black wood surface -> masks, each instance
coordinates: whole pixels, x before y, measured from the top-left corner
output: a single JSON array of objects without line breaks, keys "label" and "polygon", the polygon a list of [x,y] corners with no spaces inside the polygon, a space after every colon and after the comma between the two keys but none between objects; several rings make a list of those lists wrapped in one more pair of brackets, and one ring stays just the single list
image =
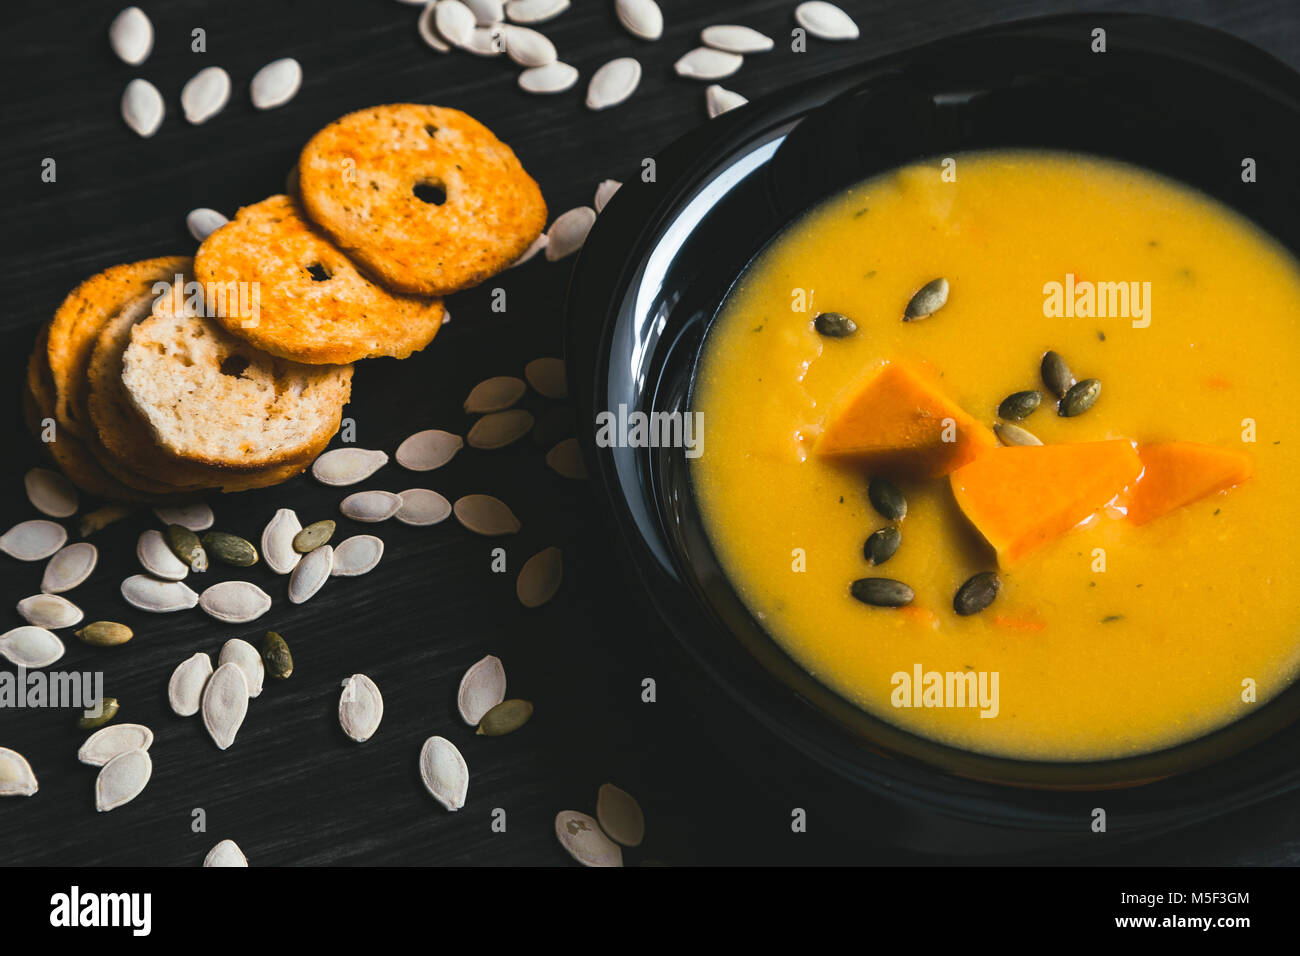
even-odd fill
[{"label": "black wood surface", "polygon": [[[74,712],[0,711],[0,743],[28,756],[42,786],[35,798],[0,800],[0,864],[197,865],[217,839],[233,837],[256,864],[563,864],[551,823],[558,809],[594,810],[597,785],[610,779],[638,796],[647,810],[648,837],[628,862],[652,858],[675,863],[914,862],[873,829],[871,810],[844,814],[845,788],[709,699],[711,689],[638,601],[593,520],[585,487],[552,474],[529,442],[503,452],[466,451],[442,470],[421,477],[388,465],[366,486],[395,490],[428,485],[448,496],[487,491],[511,503],[524,522],[523,533],[507,542],[511,573],[492,574],[489,542],[449,522],[433,528],[380,527],[388,551],[378,571],[359,579],[335,579],[304,607],[287,603],[284,581],[260,566],[247,575],[274,595],[275,607],[253,626],[219,625],[198,611],[151,617],[126,608],[116,587],[135,567],[134,538],[155,520],[146,510],[96,535],[101,565],[72,596],[92,618],[120,619],[137,629],[137,639],[120,649],[94,650],[70,638],[61,669],[103,670],[107,693],[123,700],[122,717],[154,728],[154,777],[142,798],[109,814],[94,813],[94,770],[78,763]],[[978,25],[1081,6],[1024,0],[843,0],[864,31],[854,44],[813,43],[804,55],[788,52],[794,0],[661,0],[667,24],[662,41],[646,45],[620,30],[608,0],[582,0],[543,28],[585,83],[557,97],[528,97],[515,87],[516,68],[502,60],[431,53],[415,33],[418,8],[388,0],[176,0],[141,2],[158,30],[154,54],[138,69],[117,62],[106,43],[106,26],[123,3],[104,0],[9,0],[0,50],[6,76],[0,113],[4,288],[0,333],[5,461],[0,473],[0,528],[31,516],[21,482],[37,451],[18,423],[18,381],[36,328],[79,279],[115,263],[194,250],[183,217],[197,205],[232,212],[277,191],[309,134],[350,109],[393,101],[432,102],[468,110],[510,143],[542,186],[553,215],[590,200],[598,180],[628,177],[642,159],[705,117],[702,84],[675,78],[670,67],[708,23],[741,21],[779,38],[776,52],[752,57],[726,85],[752,98],[827,70]],[[451,298],[452,321],[428,350],[404,362],[377,360],[358,365],[351,407],[359,445],[388,450],[418,428],[467,429],[460,403],[472,384],[492,374],[520,374],[528,359],[559,353],[567,265],[536,261],[500,277],[509,309],[494,314],[483,289]],[[258,637],[267,626],[283,631],[295,652],[296,674],[254,700],[234,748],[216,751],[198,720],[173,717],[164,697],[169,671],[198,649],[214,656],[228,637]],[[1111,862],[1272,863],[1300,861],[1300,798],[1292,796],[1111,856]],[[1292,0],[1206,2],[1093,3],[1091,8],[1165,13],[1225,29],[1300,66],[1300,11]],[[488,652],[505,660],[512,695],[536,701],[533,723],[510,738],[479,739],[455,716],[454,691],[464,668]],[[254,539],[277,507],[292,506],[306,520],[335,515],[341,494],[301,477],[275,489],[213,500],[219,526]],[[436,732],[457,742],[471,767],[470,799],[462,812],[446,814],[423,792],[415,764],[422,741]],[[383,690],[387,715],[377,737],[361,746],[344,738],[335,718],[340,681],[356,671],[370,675]],[[528,555],[552,543],[566,549],[565,588],[549,607],[527,612],[514,600],[514,572]],[[641,88],[624,106],[597,115],[582,108],[586,78],[602,61],[635,54],[646,68]],[[235,91],[226,110],[201,128],[184,123],[178,101],[182,82],[208,64],[230,71]],[[257,113],[247,99],[254,70],[280,56],[296,56],[306,76],[297,99],[275,112]],[[155,138],[141,141],[118,118],[120,91],[134,75],[149,78],[167,98],[168,116]],[[38,591],[41,567],[0,558],[1,604]],[[790,834],[792,806],[809,809],[809,833]],[[641,703],[641,680],[656,678],[658,702]],[[191,30],[206,30],[207,53],[190,52]],[[46,157],[57,161],[57,183],[40,181]],[[504,834],[490,828],[495,807],[507,813]],[[201,808],[207,832],[191,827]],[[211,570],[203,585],[230,575]]]}]

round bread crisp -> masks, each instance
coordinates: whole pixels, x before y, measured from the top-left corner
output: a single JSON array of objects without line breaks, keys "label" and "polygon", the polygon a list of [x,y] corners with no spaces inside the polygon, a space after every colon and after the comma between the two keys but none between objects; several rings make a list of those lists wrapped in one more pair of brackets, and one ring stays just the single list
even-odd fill
[{"label": "round bread crisp", "polygon": [[211,233],[200,247],[195,260],[195,275],[212,300],[215,290],[240,288],[227,283],[246,283],[246,299],[251,302],[257,290],[257,313],[242,317],[237,309],[208,308],[208,313],[228,331],[268,353],[297,362],[313,364],[344,364],[361,358],[387,356],[402,358],[424,347],[433,339],[445,315],[441,301],[390,293],[363,276],[353,263],[303,219],[295,202],[288,196],[278,195],[239,210],[234,220]]},{"label": "round bread crisp", "polygon": [[304,148],[299,160],[299,191],[307,214],[349,255],[393,290],[424,295],[444,295],[468,288],[510,266],[546,227],[547,208],[540,189],[511,150],[481,123],[457,109],[415,104],[395,104],[369,108],[348,114],[316,133]]},{"label": "round bread crisp", "polygon": [[81,438],[89,436],[90,424],[78,415],[78,409],[84,409],[86,371],[95,340],[102,326],[128,302],[150,292],[157,282],[172,282],[176,276],[190,273],[192,260],[187,257],[162,257],[112,267],[85,280],[65,298],[50,323],[46,348],[48,367],[52,376],[55,404],[54,414],[61,429]]},{"label": "round bread crisp", "polygon": [[121,353],[121,384],[130,403],[163,453],[181,460],[180,464],[249,472],[296,463],[327,443],[339,427],[343,405],[350,399],[351,365],[303,365],[265,354],[224,331],[218,324],[183,307],[177,309],[168,295],[146,316],[128,328],[129,342]]}]

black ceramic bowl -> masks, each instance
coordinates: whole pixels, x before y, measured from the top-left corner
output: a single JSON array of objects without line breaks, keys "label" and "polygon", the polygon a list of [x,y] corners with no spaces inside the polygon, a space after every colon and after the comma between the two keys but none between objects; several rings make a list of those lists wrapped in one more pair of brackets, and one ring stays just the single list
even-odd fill
[{"label": "black ceramic bowl", "polygon": [[[567,361],[580,422],[608,410],[685,411],[704,334],[734,280],[766,243],[809,208],[853,183],[909,162],[985,148],[1041,148],[1103,155],[1143,166],[1198,188],[1248,216],[1292,251],[1300,254],[1300,181],[1293,175],[1300,150],[1300,76],[1262,52],[1222,33],[1167,19],[1119,15],[1071,15],[1008,24],[949,39],[800,85],[712,121],[656,155],[656,181],[627,183],[601,215],[577,263],[567,303]],[[761,630],[719,569],[696,507],[683,449],[597,447],[592,426],[579,429],[596,488],[625,553],[666,624],[721,687],[763,726],[861,786],[960,821],[1086,838],[1086,816],[1104,789],[1111,833],[1148,834],[1195,821],[1300,786],[1300,684],[1246,718],[1196,741],[1149,755],[1086,763],[1044,763],[982,756],[928,741],[868,715],[810,677]],[[1240,165],[1247,156],[1257,161],[1258,182],[1243,184]],[[1091,52],[1092,30],[1106,29],[1107,53]]]}]

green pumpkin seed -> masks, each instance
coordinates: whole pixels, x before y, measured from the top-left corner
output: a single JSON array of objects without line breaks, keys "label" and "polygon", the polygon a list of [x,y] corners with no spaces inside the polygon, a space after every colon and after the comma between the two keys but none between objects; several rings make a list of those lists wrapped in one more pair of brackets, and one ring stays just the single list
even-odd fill
[{"label": "green pumpkin seed", "polygon": [[1052,394],[1058,398],[1063,398],[1075,381],[1072,371],[1061,356],[1054,351],[1048,350],[1042,357],[1040,368],[1040,373],[1044,383]]},{"label": "green pumpkin seed", "polygon": [[1006,422],[999,422],[994,424],[994,432],[1004,446],[1030,446],[1043,445],[1042,441],[1030,432],[1023,428]]},{"label": "green pumpkin seed", "polygon": [[1023,420],[1033,413],[1039,407],[1042,395],[1036,390],[1027,390],[1014,393],[1006,397],[998,407],[998,416],[1003,419],[1015,421]]},{"label": "green pumpkin seed", "polygon": [[823,336],[837,338],[846,337],[856,332],[857,328],[856,324],[852,319],[838,312],[824,312],[817,315],[814,321],[814,329]]},{"label": "green pumpkin seed", "polygon": [[99,716],[92,716],[89,711],[84,711],[77,724],[78,728],[82,730],[93,730],[103,726],[115,718],[119,710],[119,701],[112,697],[106,697],[101,700],[101,712]]},{"label": "green pumpkin seed", "polygon": [[927,283],[913,295],[906,307],[903,318],[904,321],[915,321],[929,317],[940,309],[946,304],[949,294],[949,282],[944,278],[937,278]]},{"label": "green pumpkin seed", "polygon": [[999,592],[1002,583],[995,572],[981,572],[974,575],[961,585],[955,595],[953,603],[954,609],[958,615],[967,616],[980,612],[991,604]]},{"label": "green pumpkin seed", "polygon": [[901,544],[901,533],[897,527],[887,526],[874,532],[868,537],[864,546],[864,557],[873,567],[882,564],[890,559],[896,552]]},{"label": "green pumpkin seed", "polygon": [[279,633],[272,631],[267,631],[262,641],[260,650],[267,676],[277,679],[287,679],[293,673],[293,660],[287,643]]},{"label": "green pumpkin seed", "polygon": [[208,567],[208,558],[200,540],[194,531],[177,524],[171,524],[164,530],[164,539],[174,554],[194,572],[205,572]]},{"label": "green pumpkin seed", "polygon": [[327,543],[331,538],[335,529],[335,522],[329,518],[311,524],[304,528],[295,535],[292,542],[293,549],[300,554],[306,554]]},{"label": "green pumpkin seed", "polygon": [[202,537],[202,544],[211,557],[225,564],[237,567],[250,567],[258,562],[258,554],[254,545],[245,539],[236,535],[220,531],[209,531]]},{"label": "green pumpkin seed", "polygon": [[911,603],[915,596],[913,589],[902,582],[888,578],[876,577],[868,577],[853,581],[850,586],[850,595],[862,603],[877,607],[902,607]]},{"label": "green pumpkin seed", "polygon": [[875,476],[870,479],[868,489],[868,496],[871,503],[878,513],[889,520],[902,520],[907,514],[907,501],[900,489],[888,479],[881,476]]},{"label": "green pumpkin seed", "polygon": [[476,731],[478,735],[497,736],[508,734],[520,728],[531,718],[533,711],[533,704],[527,700],[511,699],[502,702],[490,709],[482,718]]},{"label": "green pumpkin seed", "polygon": [[96,621],[74,632],[75,636],[90,645],[106,647],[121,645],[131,640],[134,632],[128,627],[119,623],[104,621]]},{"label": "green pumpkin seed", "polygon": [[1095,403],[1101,391],[1101,382],[1096,379],[1086,379],[1076,383],[1065,394],[1058,405],[1058,414],[1063,417],[1074,417],[1082,414],[1090,409]]}]

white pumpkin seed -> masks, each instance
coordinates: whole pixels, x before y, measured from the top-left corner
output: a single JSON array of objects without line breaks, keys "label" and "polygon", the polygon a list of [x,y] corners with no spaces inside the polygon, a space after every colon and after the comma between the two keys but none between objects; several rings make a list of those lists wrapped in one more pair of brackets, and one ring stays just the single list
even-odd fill
[{"label": "white pumpkin seed", "polygon": [[508,268],[513,268],[527,262],[545,249],[547,244],[547,237],[545,233],[541,233],[530,245],[521,256],[514,261]]},{"label": "white pumpkin seed", "polygon": [[447,41],[455,46],[462,47],[467,45],[476,26],[475,17],[469,8],[458,0],[438,0],[434,15],[434,24],[439,34]]},{"label": "white pumpkin seed", "polygon": [[96,781],[95,796],[96,810],[100,812],[110,811],[135,799],[145,788],[152,774],[152,762],[147,750],[132,750],[118,755],[102,767]]},{"label": "white pumpkin seed", "polygon": [[481,414],[500,411],[510,408],[525,394],[526,386],[525,381],[512,376],[497,376],[482,381],[472,389],[463,404],[464,411],[471,414]]},{"label": "white pumpkin seed", "polygon": [[555,818],[555,832],[560,843],[573,859],[587,867],[622,867],[622,848],[606,836],[595,819],[586,814],[575,811],[561,811]]},{"label": "white pumpkin seed", "polygon": [[605,783],[598,789],[597,816],[601,829],[615,842],[627,847],[635,847],[641,844],[644,838],[645,825],[643,812],[637,801],[629,794],[620,788],[610,783]]},{"label": "white pumpkin seed", "polygon": [[547,242],[545,254],[548,261],[558,261],[578,251],[584,243],[596,219],[596,211],[590,207],[583,206],[566,211],[552,223],[547,232]]},{"label": "white pumpkin seed", "polygon": [[545,357],[532,360],[525,366],[525,376],[529,384],[542,396],[552,399],[562,399],[568,396],[565,364],[562,359]]},{"label": "white pumpkin seed", "polygon": [[43,668],[56,662],[64,655],[64,646],[58,637],[45,628],[33,625],[25,625],[10,630],[0,635],[0,654],[15,665],[29,669]]},{"label": "white pumpkin seed", "polygon": [[343,682],[339,705],[339,723],[346,735],[356,742],[364,742],[370,739],[377,730],[383,718],[383,698],[378,688],[370,678],[363,674],[354,674]]},{"label": "white pumpkin seed", "polygon": [[[563,92],[575,85],[579,77],[579,71],[570,64],[558,61],[543,66],[527,69],[520,73],[517,81],[520,88],[526,92],[542,95]],[[530,257],[527,252],[515,264],[526,261],[525,256]]]},{"label": "white pumpkin seed", "polygon": [[525,607],[532,608],[540,607],[550,601],[558,590],[562,581],[563,568],[562,553],[559,548],[551,547],[539,552],[527,560],[521,569],[516,582],[516,591],[518,599]]},{"label": "white pumpkin seed", "polygon": [[209,655],[199,651],[175,668],[168,682],[168,699],[173,712],[182,717],[192,716],[199,711],[206,686],[213,673],[213,668]]},{"label": "white pumpkin seed", "polygon": [[204,726],[219,749],[226,750],[232,745],[247,713],[249,696],[247,683],[242,670],[234,662],[218,666],[204,688],[201,705]]},{"label": "white pumpkin seed", "polygon": [[460,436],[439,429],[429,429],[412,434],[400,444],[395,454],[396,461],[402,467],[412,471],[427,471],[437,469],[448,463],[465,444]]},{"label": "white pumpkin seed", "polygon": [[622,185],[620,181],[609,179],[605,179],[598,185],[594,199],[594,208],[598,214],[602,212],[605,207]]},{"label": "white pumpkin seed", "polygon": [[617,17],[622,26],[635,37],[649,41],[658,40],[662,35],[664,22],[662,13],[655,0],[616,0],[615,8]]},{"label": "white pumpkin seed", "polygon": [[143,138],[152,137],[161,125],[165,111],[163,98],[155,86],[146,80],[137,78],[130,81],[124,91],[120,104],[120,111],[123,119],[130,129]]},{"label": "white pumpkin seed", "polygon": [[347,577],[364,575],[375,568],[382,557],[384,549],[383,541],[374,535],[363,534],[347,538],[334,549],[331,572],[331,576],[343,576]]},{"label": "white pumpkin seed", "polygon": [[835,4],[821,0],[810,0],[797,6],[794,15],[797,23],[815,37],[825,40],[834,41],[854,40],[859,37],[859,28],[850,16]]},{"label": "white pumpkin seed", "polygon": [[641,64],[634,58],[624,57],[612,60],[604,64],[593,74],[588,86],[586,105],[590,110],[603,110],[619,104],[631,96],[639,84],[642,72]]},{"label": "white pumpkin seed", "polygon": [[283,575],[292,572],[303,556],[293,548],[293,540],[302,527],[296,514],[292,509],[280,508],[275,514],[264,530],[261,539],[261,551],[266,564],[274,573]]},{"label": "white pumpkin seed", "polygon": [[126,601],[136,608],[157,613],[165,613],[194,608],[199,603],[199,595],[182,582],[163,581],[148,575],[133,575],[122,582],[121,592]]},{"label": "white pumpkin seed", "polygon": [[675,72],[680,76],[691,79],[712,80],[728,76],[739,70],[743,64],[743,57],[738,54],[730,53],[705,47],[698,47],[678,59],[674,65]]},{"label": "white pumpkin seed", "polygon": [[588,474],[580,448],[575,438],[567,438],[556,444],[546,455],[546,464],[554,471],[563,477],[575,480],[584,480],[588,478]]},{"label": "white pumpkin seed", "polygon": [[472,447],[483,450],[492,450],[508,446],[528,434],[535,423],[535,418],[530,412],[520,409],[511,409],[486,415],[474,423],[467,436],[467,443]]},{"label": "white pumpkin seed", "polygon": [[133,66],[142,64],[151,53],[154,41],[154,31],[148,16],[138,7],[132,6],[124,9],[114,18],[109,28],[110,45],[115,54],[124,62]]},{"label": "white pumpkin seed", "polygon": [[73,589],[85,581],[93,571],[97,563],[97,547],[87,542],[78,542],[62,548],[49,559],[44,571],[41,586],[42,591],[48,593],[62,593]]},{"label": "white pumpkin seed", "polygon": [[443,495],[429,489],[417,488],[401,492],[402,505],[395,516],[399,522],[414,526],[428,526],[440,523],[452,514],[452,505]]},{"label": "white pumpkin seed", "polygon": [[230,580],[211,585],[199,597],[198,604],[209,616],[227,623],[244,623],[257,619],[271,608],[272,598],[258,586],[248,581]]},{"label": "white pumpkin seed", "polygon": [[136,555],[142,567],[153,576],[168,581],[181,581],[189,574],[189,566],[179,559],[168,545],[162,533],[155,529],[149,529],[142,533],[137,542]]},{"label": "white pumpkin seed", "polygon": [[81,609],[67,599],[53,594],[42,593],[19,600],[16,611],[30,624],[49,629],[55,629],[69,627],[79,622],[83,616]]},{"label": "white pumpkin seed", "polygon": [[253,106],[259,110],[273,109],[288,103],[297,93],[301,87],[303,75],[300,63],[292,57],[286,57],[270,62],[255,73],[250,84],[250,95]]},{"label": "white pumpkin seed", "polygon": [[504,5],[502,0],[461,0],[470,10],[474,14],[476,22],[479,26],[491,26],[502,21],[504,17]]},{"label": "white pumpkin seed", "polygon": [[240,669],[244,676],[250,699],[259,697],[262,691],[265,673],[263,660],[259,651],[246,641],[233,637],[223,645],[218,658],[218,667],[232,662]]},{"label": "white pumpkin seed", "polygon": [[706,108],[710,118],[715,118],[723,113],[747,104],[749,100],[740,94],[725,88],[717,84],[713,84],[706,88]]},{"label": "white pumpkin seed", "polygon": [[438,33],[435,21],[437,0],[429,0],[422,11],[417,21],[417,31],[426,44],[439,53],[446,53],[451,51],[451,45]]},{"label": "white pumpkin seed", "polygon": [[468,767],[461,753],[450,741],[440,736],[432,736],[425,741],[421,751],[419,763],[421,777],[427,789],[437,802],[449,811],[457,811],[465,805],[469,778]]},{"label": "white pumpkin seed", "polygon": [[486,713],[505,700],[506,686],[506,677],[503,665],[498,657],[487,655],[470,667],[463,676],[458,689],[457,702],[460,715],[467,725],[476,727]]},{"label": "white pumpkin seed", "polygon": [[508,0],[505,6],[505,14],[508,19],[516,23],[529,24],[542,22],[552,19],[569,8],[571,0]]},{"label": "white pumpkin seed", "polygon": [[480,56],[491,57],[503,54],[506,48],[504,28],[498,24],[490,27],[477,27],[472,31],[468,43],[463,47],[466,51]]},{"label": "white pumpkin seed", "polygon": [[63,547],[67,539],[66,529],[62,525],[43,519],[33,519],[17,524],[0,537],[0,550],[14,558],[25,561],[42,560],[49,557]]},{"label": "white pumpkin seed", "polygon": [[27,472],[24,478],[25,490],[30,501],[37,510],[51,517],[64,518],[71,516],[77,511],[79,501],[76,489],[62,474],[46,468],[33,468]]},{"label": "white pumpkin seed", "polygon": [[305,555],[290,576],[288,591],[290,601],[295,604],[304,603],[318,592],[332,573],[334,558],[334,548],[329,545],[322,545]]},{"label": "white pumpkin seed", "polygon": [[208,236],[229,221],[227,217],[218,211],[205,207],[200,207],[190,211],[186,217],[186,225],[189,232],[196,242],[202,243]]},{"label": "white pumpkin seed", "polygon": [[28,762],[22,755],[11,749],[0,747],[0,797],[15,796],[29,796],[38,792],[38,782]]},{"label": "white pumpkin seed", "polygon": [[506,504],[495,497],[479,494],[463,496],[454,503],[453,510],[456,518],[461,525],[472,532],[487,536],[497,536],[516,533],[521,529],[521,523]]},{"label": "white pumpkin seed", "polygon": [[139,723],[120,723],[105,727],[93,733],[84,741],[77,754],[77,759],[83,764],[102,767],[121,754],[134,751],[148,751],[154,740],[154,735],[150,728]]},{"label": "white pumpkin seed", "polygon": [[164,526],[176,524],[195,532],[206,530],[212,527],[215,519],[211,507],[203,502],[194,502],[185,505],[167,506],[160,506],[153,509],[155,514]]},{"label": "white pumpkin seed", "polygon": [[739,54],[751,54],[771,51],[774,47],[774,42],[772,38],[747,26],[726,24],[706,27],[701,32],[701,40],[705,45],[717,50]]},{"label": "white pumpkin seed", "polygon": [[369,477],[386,464],[389,457],[384,451],[347,447],[329,450],[316,459],[312,466],[313,476],[323,484],[333,486],[344,486],[354,484]]},{"label": "white pumpkin seed", "polygon": [[231,867],[248,867],[248,862],[246,856],[234,841],[229,839],[224,839],[214,846],[205,857],[202,866],[206,868]]},{"label": "white pumpkin seed", "polygon": [[505,25],[504,32],[507,54],[512,61],[524,68],[537,68],[549,65],[557,61],[557,51],[552,42],[540,32],[527,27],[512,25]]},{"label": "white pumpkin seed", "polygon": [[193,125],[201,125],[221,111],[229,100],[231,89],[231,81],[228,73],[220,67],[213,66],[202,69],[186,82],[181,91],[181,104],[186,120]]},{"label": "white pumpkin seed", "polygon": [[340,512],[346,517],[359,522],[374,523],[385,521],[397,514],[402,506],[402,499],[398,494],[384,491],[373,490],[351,494],[340,503]]}]

